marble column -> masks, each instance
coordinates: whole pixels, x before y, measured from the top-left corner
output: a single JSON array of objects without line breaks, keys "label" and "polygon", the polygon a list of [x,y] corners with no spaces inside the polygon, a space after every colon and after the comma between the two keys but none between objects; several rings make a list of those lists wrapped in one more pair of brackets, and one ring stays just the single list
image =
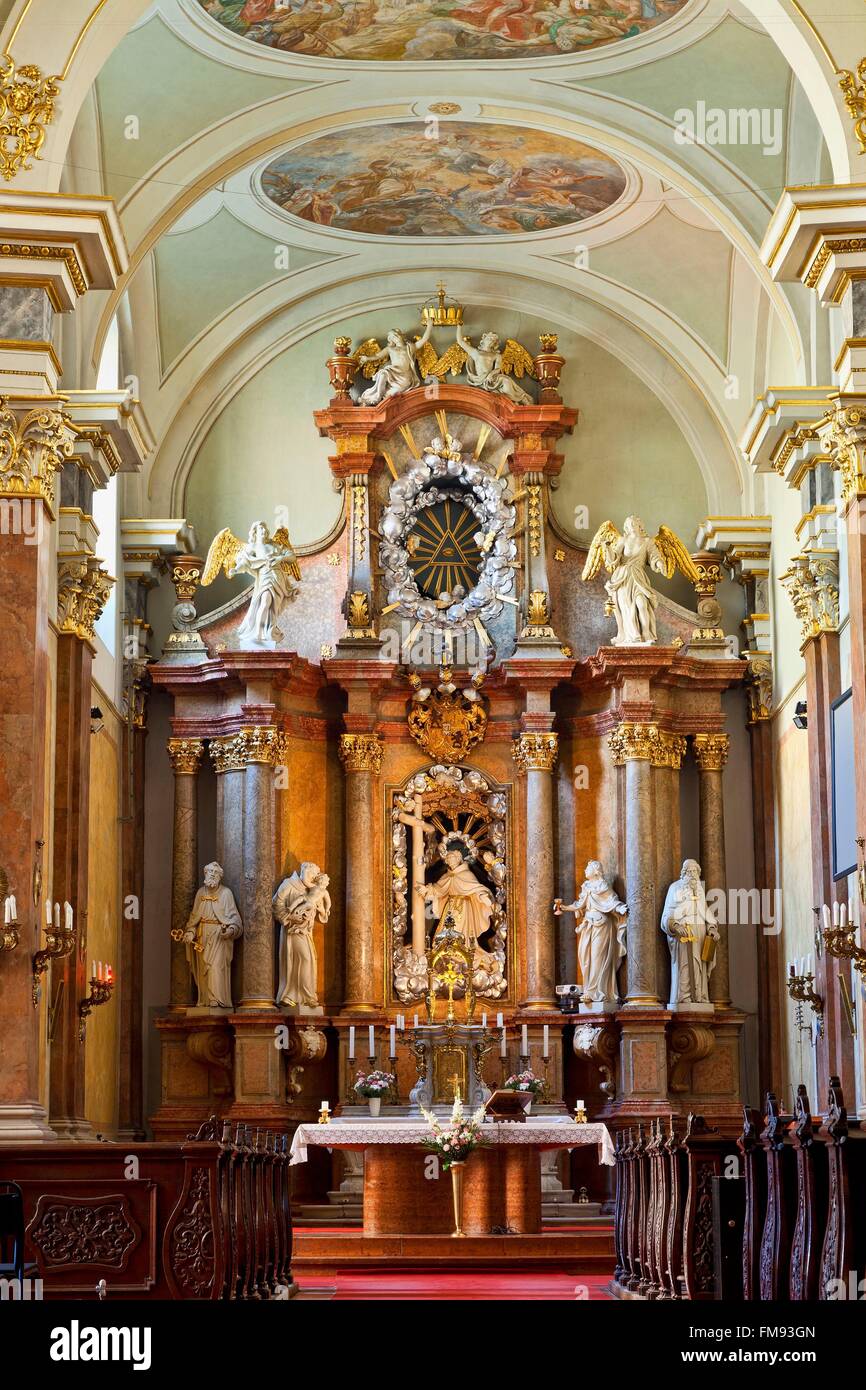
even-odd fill
[{"label": "marble column", "polygon": [[[198,880],[197,781],[204,745],[200,739],[170,738],[167,745],[174,775],[174,806],[172,860],[172,892],[171,915],[172,931],[184,929],[192,908]],[[173,1011],[184,1010],[192,1001],[192,982],[183,942],[171,940],[170,1007]]]},{"label": "marble column", "polygon": [[[723,771],[729,752],[729,736],[722,733],[695,734],[693,745],[699,768],[699,806],[701,871],[707,893],[727,889],[725,853],[723,786]],[[720,937],[716,954],[716,963],[710,979],[710,997],[713,1003],[722,1008],[730,1006],[728,923],[720,921],[718,925]]]},{"label": "marble column", "polygon": [[555,891],[554,866],[553,775],[558,753],[558,737],[555,732],[522,732],[513,744],[513,757],[526,782],[525,866],[526,880],[526,967],[524,1008],[540,1010],[555,1007],[556,923],[552,908]]},{"label": "marble column", "polygon": [[[243,765],[243,869],[240,905],[243,922],[243,944],[238,1011],[276,1011],[275,936],[272,901],[275,884],[275,765],[284,759],[285,735],[273,726],[259,726],[242,730],[235,738],[235,759]],[[236,805],[232,814],[240,814]]]},{"label": "marble column", "polygon": [[383,755],[383,744],[375,733],[352,732],[341,734],[340,755],[346,774],[346,1000],[343,1012],[376,1012],[380,993],[375,977],[375,936],[376,932],[373,833],[376,822],[375,790]]},{"label": "marble column", "polygon": [[661,982],[658,942],[659,925],[656,912],[657,868],[655,857],[655,797],[653,761],[657,758],[660,735],[657,726],[622,722],[609,735],[609,745],[615,765],[624,767],[625,790],[625,874],[626,900],[629,908],[627,946],[627,986],[626,1007],[659,1007]]},{"label": "marble column", "polygon": [[[687,745],[684,737],[661,730],[657,749],[652,759],[654,780],[656,868],[655,922],[658,929],[668,886],[679,877],[681,861],[680,788],[680,769]],[[656,932],[656,945],[661,995],[666,999],[670,965],[670,950],[665,936],[659,928]]]},{"label": "marble column", "polygon": [[[235,735],[209,740],[209,752],[216,775],[216,857],[223,870],[223,882],[233,893],[243,920],[245,907],[243,899],[244,869],[244,842],[245,770]],[[237,1001],[242,994],[241,983],[244,971],[244,935],[235,941],[232,971],[232,999]]]}]

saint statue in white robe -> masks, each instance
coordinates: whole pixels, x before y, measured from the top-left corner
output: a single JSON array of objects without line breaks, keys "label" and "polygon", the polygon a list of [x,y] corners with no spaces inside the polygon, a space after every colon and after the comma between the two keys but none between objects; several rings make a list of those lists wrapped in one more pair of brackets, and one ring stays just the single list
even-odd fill
[{"label": "saint statue in white robe", "polygon": [[462,840],[454,838],[445,841],[439,850],[447,869],[435,883],[419,885],[417,889],[429,906],[438,924],[433,936],[434,941],[442,926],[442,919],[449,904],[454,908],[454,919],[469,948],[483,955],[487,954],[479,945],[479,939],[489,930],[495,905],[493,894],[477,877],[467,862],[469,852]]},{"label": "saint statue in white robe", "polygon": [[701,879],[701,866],[694,860],[688,859],[682,864],[681,875],[668,889],[661,918],[661,927],[668,939],[671,956],[671,986],[669,1008],[675,1010],[684,1006],[704,1005],[710,1008],[709,979],[715,964],[715,943],[720,939],[715,918],[706,901],[705,887]]},{"label": "saint statue in white robe", "polygon": [[197,891],[192,910],[182,937],[191,971],[196,984],[198,1006],[231,1009],[231,967],[235,940],[242,935],[242,921],[231,890],[222,884],[223,870],[218,863],[210,863],[204,869],[204,886]]},{"label": "saint statue in white robe", "polygon": [[586,865],[584,881],[576,901],[566,906],[557,900],[553,911],[557,915],[564,911],[574,912],[579,919],[576,923],[577,950],[581,979],[581,999],[585,1005],[605,1005],[612,1008],[618,1007],[617,970],[626,953],[625,943],[627,906],[619,898],[605,877],[602,865],[597,861],[591,861]]},{"label": "saint statue in white robe", "polygon": [[305,1011],[319,1008],[317,992],[317,955],[313,934],[316,921],[327,924],[331,909],[331,899],[328,891],[329,879],[314,862],[304,862],[296,872],[284,879],[275,893],[272,902],[274,915],[280,924],[278,1005]]}]

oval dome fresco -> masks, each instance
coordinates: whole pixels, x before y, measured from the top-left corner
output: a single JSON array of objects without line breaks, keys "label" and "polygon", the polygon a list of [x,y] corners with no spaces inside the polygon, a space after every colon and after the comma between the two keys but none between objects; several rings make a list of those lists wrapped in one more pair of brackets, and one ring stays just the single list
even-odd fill
[{"label": "oval dome fresco", "polygon": [[284,152],[269,163],[260,176],[262,193],[282,211],[315,224],[373,236],[450,237],[528,234],[573,225],[602,213],[623,195],[628,180],[622,167],[607,154],[579,142],[543,131],[473,122],[441,122],[437,139],[427,139],[423,121],[406,121],[331,133]]},{"label": "oval dome fresco", "polygon": [[196,0],[200,7],[227,30],[270,48],[327,59],[374,61],[467,61],[540,58],[571,55],[638,36],[682,11],[689,0]]}]

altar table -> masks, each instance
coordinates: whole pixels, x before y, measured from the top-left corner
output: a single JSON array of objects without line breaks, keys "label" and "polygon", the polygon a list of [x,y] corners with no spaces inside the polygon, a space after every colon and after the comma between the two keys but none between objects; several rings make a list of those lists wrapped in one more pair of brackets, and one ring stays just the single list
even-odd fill
[{"label": "altar table", "polygon": [[[306,1162],[308,1146],[364,1151],[365,1157],[364,1182],[364,1235],[443,1234],[453,1229],[453,1213],[450,1180],[438,1165],[428,1163],[433,1153],[423,1145],[430,1132],[423,1120],[333,1120],[328,1124],[299,1124],[291,1145],[291,1164]],[[486,1235],[497,1229],[533,1235],[541,1231],[541,1151],[597,1143],[600,1163],[614,1164],[614,1149],[608,1130],[602,1123],[577,1124],[569,1120],[539,1118],[522,1122],[487,1122],[482,1129],[484,1144],[473,1151],[464,1168],[464,1229],[468,1235]]]}]

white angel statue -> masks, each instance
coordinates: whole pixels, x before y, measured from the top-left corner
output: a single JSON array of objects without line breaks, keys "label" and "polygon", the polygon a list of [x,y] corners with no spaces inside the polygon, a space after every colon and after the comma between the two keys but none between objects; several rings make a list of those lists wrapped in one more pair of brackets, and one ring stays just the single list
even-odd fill
[{"label": "white angel statue", "polygon": [[385,348],[380,348],[377,340],[371,339],[360,345],[355,356],[356,363],[363,368],[365,376],[373,375],[373,384],[359,395],[359,404],[363,406],[377,406],[387,398],[401,394],[421,384],[419,366],[424,373],[431,357],[435,361],[435,350],[430,349],[429,354],[424,352],[432,330],[432,322],[428,322],[425,332],[419,339],[409,338],[402,331],[395,329],[388,331]]},{"label": "white angel statue", "polygon": [[625,519],[622,535],[609,519],[600,526],[591,543],[582,575],[584,581],[593,580],[603,565],[611,577],[604,585],[611,601],[608,610],[616,616],[617,632],[612,645],[654,645],[657,640],[655,613],[658,597],[652,586],[650,572],[655,571],[670,579],[678,568],[694,584],[700,579],[686,547],[670,529],[662,524],[654,538],[649,538],[641,518],[630,516]]},{"label": "white angel statue", "polygon": [[254,581],[250,603],[244,620],[239,630],[239,636],[261,644],[281,639],[283,635],[278,625],[285,608],[295,598],[297,590],[294,581],[300,581],[300,571],[286,528],[282,526],[271,536],[265,521],[256,521],[251,525],[247,543],[242,543],[227,526],[217,534],[210,545],[201,581],[202,586],[210,585],[222,568],[229,579],[240,573],[250,575]]},{"label": "white angel statue", "polygon": [[456,329],[456,340],[439,359],[429,364],[428,377],[441,378],[449,372],[455,376],[465,369],[468,382],[473,386],[495,394],[502,394],[514,403],[520,405],[533,404],[532,398],[512,377],[522,378],[526,374],[535,377],[535,363],[529,351],[514,339],[507,339],[503,348],[495,332],[484,332],[476,348],[458,325]]}]

